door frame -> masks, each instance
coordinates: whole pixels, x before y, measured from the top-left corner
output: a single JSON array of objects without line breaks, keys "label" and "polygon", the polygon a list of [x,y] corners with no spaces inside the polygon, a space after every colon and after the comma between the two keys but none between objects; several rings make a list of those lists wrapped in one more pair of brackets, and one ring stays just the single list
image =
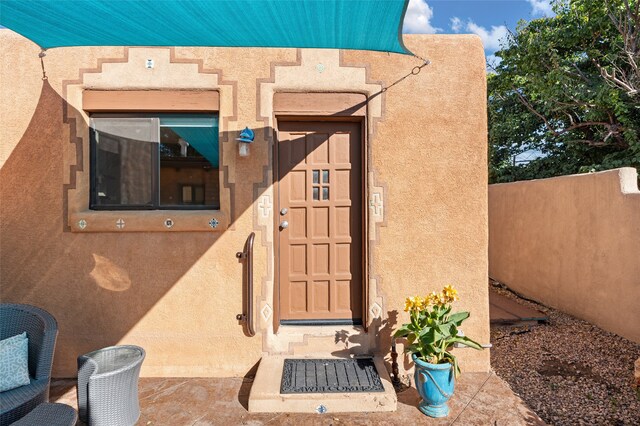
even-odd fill
[{"label": "door frame", "polygon": [[351,122],[360,123],[360,128],[361,198],[361,210],[360,214],[362,219],[361,240],[361,264],[362,290],[361,294],[362,318],[362,327],[367,331],[368,320],[369,276],[369,247],[367,243],[369,231],[368,202],[369,198],[368,171],[368,165],[367,122],[366,115],[360,116],[333,116],[308,114],[302,115],[276,114],[274,118],[274,134],[272,150],[272,176],[274,200],[273,229],[274,261],[273,306],[273,329],[276,334],[280,326],[280,271],[279,264],[280,248],[279,229],[280,217],[279,168],[278,160],[279,138],[279,123],[292,121],[311,122]]}]

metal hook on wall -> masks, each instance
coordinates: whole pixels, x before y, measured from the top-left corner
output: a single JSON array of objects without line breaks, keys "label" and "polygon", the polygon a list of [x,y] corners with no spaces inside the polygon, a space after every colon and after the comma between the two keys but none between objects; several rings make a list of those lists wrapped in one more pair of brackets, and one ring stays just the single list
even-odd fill
[{"label": "metal hook on wall", "polygon": [[431,61],[414,54],[412,55],[424,63],[416,66],[408,73],[394,82],[387,86],[382,89],[381,92],[386,92],[390,88],[396,85],[408,77],[412,75],[416,75],[420,73],[421,69],[425,67],[431,63]]},{"label": "metal hook on wall", "polygon": [[44,63],[44,58],[46,55],[46,49],[42,49],[38,56],[39,56],[41,64],[42,70],[42,80],[47,80],[48,78],[46,74]]}]

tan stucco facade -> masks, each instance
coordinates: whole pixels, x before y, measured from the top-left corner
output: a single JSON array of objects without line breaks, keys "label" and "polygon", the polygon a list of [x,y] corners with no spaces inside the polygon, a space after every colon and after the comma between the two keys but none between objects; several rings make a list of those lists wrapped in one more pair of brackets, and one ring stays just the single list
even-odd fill
[{"label": "tan stucco facade", "polygon": [[[402,80],[421,62],[412,56],[356,51],[276,49],[88,47],[51,49],[44,58],[47,80],[43,82],[38,46],[8,30],[0,30],[0,88],[5,104],[0,117],[0,256],[1,301],[28,303],[50,310],[61,326],[54,363],[54,377],[75,376],[77,355],[105,346],[122,343],[142,345],[148,353],[141,373],[146,376],[232,376],[245,374],[264,354],[355,353],[389,354],[392,331],[405,320],[404,297],[438,290],[450,283],[458,287],[462,300],[458,308],[472,311],[463,331],[483,344],[488,342],[487,248],[486,93],[484,56],[480,39],[474,36],[407,36],[404,41],[410,49],[432,63]],[[276,92],[314,93],[351,93],[365,95],[365,200],[366,332],[363,327],[277,327],[274,246],[274,196],[272,150],[278,122],[273,100]],[[82,109],[84,91],[130,90],[213,91],[219,92],[220,140],[220,211],[97,212],[89,210],[89,112]],[[255,337],[247,337],[235,316],[242,311],[242,265],[236,258],[250,232],[256,232],[254,268]],[[463,371],[488,371],[489,351],[458,350]],[[245,126],[256,130],[249,157],[239,157],[236,137]],[[154,69],[145,68],[146,59],[154,59]],[[175,223],[169,230],[163,223],[168,217]],[[125,227],[116,229],[116,220],[123,219]]]},{"label": "tan stucco facade", "polygon": [[526,296],[590,322],[635,342],[640,342],[640,201],[636,170],[630,167],[602,172],[489,186],[490,250],[490,276]]}]

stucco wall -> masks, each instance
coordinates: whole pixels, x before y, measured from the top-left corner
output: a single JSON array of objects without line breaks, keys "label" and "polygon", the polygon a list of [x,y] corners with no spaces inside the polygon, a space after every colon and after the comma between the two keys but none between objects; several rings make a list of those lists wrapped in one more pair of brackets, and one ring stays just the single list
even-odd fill
[{"label": "stucco wall", "polygon": [[[406,317],[402,311],[404,296],[427,293],[451,282],[458,287],[462,298],[459,308],[470,309],[473,315],[464,328],[467,335],[488,343],[487,252],[486,95],[483,49],[475,36],[408,36],[405,41],[409,48],[433,63],[379,94],[380,89],[407,75],[420,61],[410,56],[371,52],[299,51],[292,49],[151,48],[93,47],[51,49],[45,58],[48,80],[43,83],[37,46],[10,31],[0,29],[0,89],[3,99],[10,99],[0,116],[0,296],[3,302],[31,303],[45,308],[58,319],[60,330],[54,365],[55,377],[74,376],[76,355],[104,346],[121,343],[139,344],[148,351],[142,374],[149,376],[224,376],[245,374],[264,354],[281,350],[283,333],[273,334],[271,311],[273,304],[273,220],[272,175],[270,171],[272,121],[269,103],[274,90],[352,91],[369,95],[367,127],[369,192],[377,196],[366,201],[371,210],[369,231],[370,325],[371,351],[385,354],[389,351],[390,334]],[[220,90],[222,198],[221,227],[201,232],[179,232],[181,223],[203,219],[199,216],[174,212],[176,224],[171,233],[160,228],[145,232],[81,232],[75,224],[86,212],[88,181],[87,114],[82,111],[81,89],[192,88]],[[256,231],[255,274],[257,337],[246,338],[234,316],[242,311],[242,268],[235,258],[250,231]],[[489,351],[462,349],[459,354],[464,371],[488,371]],[[249,158],[238,157],[234,138],[246,125],[258,131]],[[128,213],[127,223],[137,227],[164,217],[164,213]],[[138,58],[154,57],[157,67],[150,74]],[[89,218],[106,224],[116,218],[105,214]],[[297,350],[308,342],[306,337],[293,345]]]},{"label": "stucco wall", "polygon": [[636,342],[640,342],[640,221],[640,191],[638,191],[636,170],[631,167],[596,173],[568,176],[540,180],[491,185],[489,189],[490,248],[489,252],[490,276],[526,296],[590,322]]}]

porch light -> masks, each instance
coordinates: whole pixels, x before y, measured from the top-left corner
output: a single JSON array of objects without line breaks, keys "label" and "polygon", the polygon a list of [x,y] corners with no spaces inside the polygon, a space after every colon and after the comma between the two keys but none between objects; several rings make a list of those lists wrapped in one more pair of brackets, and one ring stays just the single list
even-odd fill
[{"label": "porch light", "polygon": [[249,155],[249,148],[250,144],[254,142],[254,132],[246,126],[245,129],[240,132],[240,137],[235,139],[239,142],[239,154],[241,157],[245,157]]}]

